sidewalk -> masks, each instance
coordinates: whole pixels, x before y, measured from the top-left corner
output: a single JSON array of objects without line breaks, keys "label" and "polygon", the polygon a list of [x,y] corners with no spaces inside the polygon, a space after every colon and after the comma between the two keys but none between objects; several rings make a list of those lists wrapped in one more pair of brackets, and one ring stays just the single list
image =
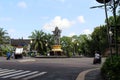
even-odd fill
[{"label": "sidewalk", "polygon": [[100,73],[100,69],[96,69],[96,70],[91,71],[86,74],[85,76],[85,80],[103,80]]},{"label": "sidewalk", "polygon": [[35,61],[35,59],[30,57],[25,57],[18,59],[14,59],[10,58],[10,60],[6,60],[6,57],[0,57],[0,61],[9,62],[7,61],[13,62],[17,62],[15,61],[20,62],[26,62],[31,61]]},{"label": "sidewalk", "polygon": [[[102,65],[104,62],[106,58],[103,58],[102,60],[102,64],[100,64],[100,66],[95,68],[89,69],[84,71],[79,74],[76,80],[103,80],[105,79],[102,79],[101,72],[100,74],[100,69],[102,66]],[[98,63],[98,65],[99,65],[99,64]]]},{"label": "sidewalk", "polygon": [[89,69],[80,73],[77,78],[76,80],[103,80],[100,74],[100,68],[92,68],[94,69]]}]

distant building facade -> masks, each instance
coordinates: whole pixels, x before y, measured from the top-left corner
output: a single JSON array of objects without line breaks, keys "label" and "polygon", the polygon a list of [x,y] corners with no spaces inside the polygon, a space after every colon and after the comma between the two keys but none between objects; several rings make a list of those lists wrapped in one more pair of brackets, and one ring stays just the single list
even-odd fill
[{"label": "distant building facade", "polygon": [[21,46],[22,47],[30,45],[30,39],[11,39],[10,43],[12,46],[17,47]]}]

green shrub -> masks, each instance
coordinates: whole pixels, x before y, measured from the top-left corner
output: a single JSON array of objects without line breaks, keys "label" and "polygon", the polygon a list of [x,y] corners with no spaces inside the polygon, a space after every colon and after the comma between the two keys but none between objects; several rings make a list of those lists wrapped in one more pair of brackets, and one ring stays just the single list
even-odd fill
[{"label": "green shrub", "polygon": [[66,53],[67,57],[70,57],[68,58],[72,57],[72,52],[68,52]]},{"label": "green shrub", "polygon": [[120,80],[120,56],[115,56],[115,55],[111,57],[109,57],[107,58],[103,65],[101,69],[101,73],[104,79],[107,80]]}]

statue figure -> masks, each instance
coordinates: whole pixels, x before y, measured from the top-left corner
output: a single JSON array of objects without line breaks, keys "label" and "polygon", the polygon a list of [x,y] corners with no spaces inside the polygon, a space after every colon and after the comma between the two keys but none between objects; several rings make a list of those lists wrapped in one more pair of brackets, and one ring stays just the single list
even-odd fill
[{"label": "statue figure", "polygon": [[62,30],[58,29],[58,26],[57,28],[56,26],[54,31],[52,31],[54,36],[55,45],[59,45],[60,43],[60,37],[61,31]]}]

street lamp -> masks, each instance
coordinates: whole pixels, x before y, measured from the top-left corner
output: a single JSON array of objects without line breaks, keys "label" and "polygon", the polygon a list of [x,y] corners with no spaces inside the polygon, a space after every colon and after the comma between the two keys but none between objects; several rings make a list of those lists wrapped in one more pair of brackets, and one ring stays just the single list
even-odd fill
[{"label": "street lamp", "polygon": [[102,3],[107,3],[111,0],[96,0],[97,2]]},{"label": "street lamp", "polygon": [[77,41],[77,53],[79,56],[79,49],[78,46],[79,48],[79,43]]},{"label": "street lamp", "polygon": [[[117,28],[116,21],[116,11],[117,7],[120,3],[120,0],[95,0],[100,3],[104,3],[105,7],[105,11],[107,23],[108,27],[107,31],[109,30],[110,27],[108,21],[107,12],[106,3],[111,2],[110,7],[111,5],[110,9],[112,9],[114,18],[114,20],[115,26],[114,24],[115,28],[115,32],[114,30],[115,34],[114,32],[115,36],[115,46],[117,56],[118,54],[118,46],[117,42],[118,38]],[[109,33],[107,32],[108,34],[109,35]],[[109,36],[108,38],[109,41]]]},{"label": "street lamp", "polygon": [[33,41],[31,39],[30,43],[32,44]]},{"label": "street lamp", "polygon": [[113,33],[110,29],[109,31],[109,35],[110,37],[109,38],[110,42],[109,40],[110,44],[110,49],[111,59],[112,57],[112,39]]},{"label": "street lamp", "polygon": [[75,44],[74,46],[75,39],[73,37],[72,41],[73,45],[73,56],[75,56]]},{"label": "street lamp", "polygon": [[111,43],[111,35],[110,37],[111,33],[109,30],[110,30],[110,27],[108,19],[107,8],[106,3],[110,2],[112,0],[95,0],[99,3],[105,4],[104,5],[105,13],[107,26],[107,35],[109,44],[110,56],[112,56],[112,52]]},{"label": "street lamp", "polygon": [[46,55],[50,56],[49,55],[47,52],[47,50],[48,44],[46,39],[45,43],[46,51]]},{"label": "street lamp", "polygon": [[32,45],[33,41],[31,39],[30,41],[30,51],[32,51]]},{"label": "street lamp", "polygon": [[120,0],[113,0],[113,9],[112,7],[113,11],[114,20],[115,26],[114,24],[115,28],[115,31],[114,29],[115,35],[115,45],[116,53],[118,56],[118,46],[117,42],[118,38],[118,34],[116,22],[117,22],[116,19],[116,11],[117,7],[120,3]]},{"label": "street lamp", "polygon": [[107,29],[108,41],[109,39],[109,32],[108,32],[110,27],[109,23],[108,18],[107,8],[106,3],[110,2],[112,0],[95,0],[98,2],[104,4],[105,12],[106,19],[107,25]]},{"label": "street lamp", "polygon": [[109,31],[109,35],[112,36],[113,35],[112,31]]}]

